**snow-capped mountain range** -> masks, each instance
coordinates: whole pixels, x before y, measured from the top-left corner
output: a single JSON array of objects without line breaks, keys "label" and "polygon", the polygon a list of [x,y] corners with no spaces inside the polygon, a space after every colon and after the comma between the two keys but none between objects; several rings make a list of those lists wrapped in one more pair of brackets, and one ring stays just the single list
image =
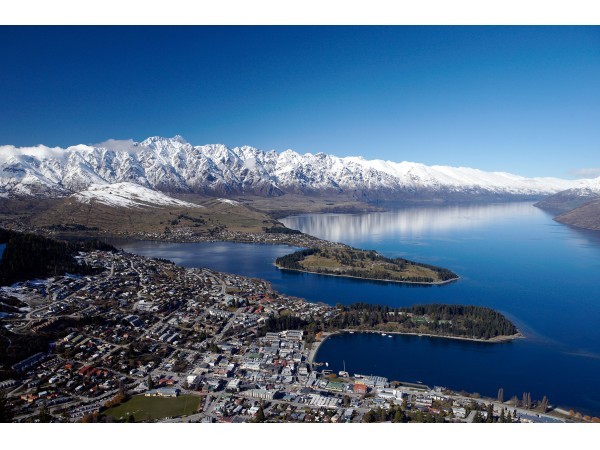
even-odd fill
[{"label": "snow-capped mountain range", "polygon": [[585,188],[591,180],[566,180],[554,178],[527,178],[503,172],[488,172],[466,167],[428,166],[419,163],[366,160],[361,157],[338,157],[322,153],[302,155],[290,150],[279,153],[275,151],[264,151],[248,146],[231,148],[218,144],[193,146],[179,136],[171,138],[151,137],[141,142],[111,140],[94,146],[78,145],[65,148],[0,146],[0,197],[32,196],[41,197],[65,197],[88,190],[88,194],[82,193],[79,199],[84,200],[94,193],[101,195],[104,191],[101,186],[122,183],[134,184],[148,189],[170,193],[195,193],[223,197],[244,194],[274,196],[289,193],[305,194],[340,193],[364,200],[402,200],[407,198],[445,196],[539,196],[575,188]]},{"label": "snow-capped mountain range", "polygon": [[574,196],[587,197],[600,196],[600,176],[599,178],[582,180],[577,187],[569,189],[563,192],[566,194],[570,194]]}]

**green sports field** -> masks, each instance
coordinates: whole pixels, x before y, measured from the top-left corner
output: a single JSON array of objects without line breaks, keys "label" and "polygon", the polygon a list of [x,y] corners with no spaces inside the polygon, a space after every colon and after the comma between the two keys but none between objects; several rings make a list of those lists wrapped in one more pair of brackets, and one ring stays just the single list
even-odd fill
[{"label": "green sports field", "polygon": [[104,412],[105,415],[112,416],[117,420],[128,420],[128,416],[132,413],[136,422],[193,414],[197,411],[201,398],[197,396],[189,395],[182,395],[174,398],[152,397],[147,397],[142,395],[133,397],[125,403],[109,409]]}]

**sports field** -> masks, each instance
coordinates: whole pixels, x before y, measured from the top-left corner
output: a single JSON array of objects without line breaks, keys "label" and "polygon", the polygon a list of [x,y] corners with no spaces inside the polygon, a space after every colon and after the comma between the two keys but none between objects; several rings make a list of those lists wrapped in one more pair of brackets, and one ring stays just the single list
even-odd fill
[{"label": "sports field", "polygon": [[193,414],[197,411],[201,398],[197,396],[189,395],[183,395],[173,398],[153,397],[135,396],[126,402],[113,408],[108,409],[104,414],[113,416],[117,420],[128,420],[129,415],[133,415],[136,422],[159,419],[169,417],[173,417]]}]

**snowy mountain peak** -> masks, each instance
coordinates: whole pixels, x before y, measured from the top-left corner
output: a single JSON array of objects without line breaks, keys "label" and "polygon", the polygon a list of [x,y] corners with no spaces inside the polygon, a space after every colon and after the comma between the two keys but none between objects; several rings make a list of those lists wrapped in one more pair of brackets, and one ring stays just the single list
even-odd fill
[{"label": "snowy mountain peak", "polygon": [[172,140],[183,144],[187,144],[188,142],[180,135],[175,135],[172,139]]}]

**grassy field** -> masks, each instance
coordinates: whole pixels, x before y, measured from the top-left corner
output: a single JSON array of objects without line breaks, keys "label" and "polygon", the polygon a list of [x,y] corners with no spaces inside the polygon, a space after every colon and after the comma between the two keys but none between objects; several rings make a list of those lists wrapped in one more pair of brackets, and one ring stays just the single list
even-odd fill
[{"label": "grassy field", "polygon": [[186,415],[190,415],[196,412],[200,403],[201,398],[196,396],[188,395],[182,395],[174,398],[148,397],[142,395],[140,396],[135,396],[126,402],[118,406],[109,409],[103,414],[112,416],[117,420],[127,420],[129,415],[133,414],[136,422]]},{"label": "grassy field", "polygon": [[324,272],[344,274],[351,274],[359,277],[394,280],[409,280],[417,278],[426,278],[435,281],[441,281],[436,272],[428,268],[413,264],[393,264],[380,261],[382,260],[354,259],[358,253],[361,256],[361,252],[354,252],[357,254],[351,254],[348,252],[331,252],[324,257],[323,255],[311,255],[304,259],[300,264],[308,271]]}]

